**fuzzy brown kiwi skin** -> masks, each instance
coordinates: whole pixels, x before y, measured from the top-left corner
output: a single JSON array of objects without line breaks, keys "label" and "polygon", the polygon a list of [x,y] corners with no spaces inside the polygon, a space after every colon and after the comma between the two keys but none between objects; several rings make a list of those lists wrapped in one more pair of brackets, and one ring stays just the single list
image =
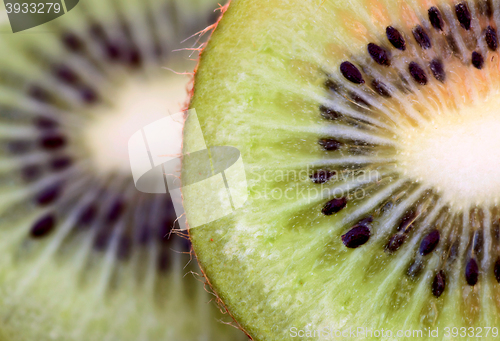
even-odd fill
[{"label": "fuzzy brown kiwi skin", "polygon": [[216,22],[210,25],[203,30],[196,34],[203,34],[209,32],[208,38],[207,39],[200,49],[198,55],[197,63],[195,67],[193,72],[193,76],[191,80],[190,88],[185,109],[186,111],[190,107],[194,92],[194,86],[196,82],[196,77],[200,63],[207,45],[210,41],[212,36],[230,5],[233,0],[227,0],[227,2],[224,6],[219,4],[220,8],[215,9],[220,11],[220,15],[218,17]]},{"label": "fuzzy brown kiwi skin", "polygon": [[[250,340],[254,340],[244,328],[235,318],[220,296],[208,277],[201,263],[198,258],[194,245],[191,242],[191,253],[197,261],[201,274],[204,279],[204,285],[207,292],[215,297],[215,302],[219,308],[222,314],[230,316],[233,321],[233,326],[242,331]],[[188,101],[185,109],[189,109],[194,92],[194,88],[196,81],[196,77],[200,63],[207,45],[210,41],[213,34],[217,28],[221,20],[222,20],[232,1],[228,0],[226,4],[217,8],[221,13],[215,23],[209,26],[201,32],[210,32],[207,40],[204,46],[200,50],[197,62],[192,79],[190,88]],[[186,223],[188,235],[183,235],[191,240],[191,234],[188,220]],[[181,179],[181,189],[182,187],[182,177]]]},{"label": "fuzzy brown kiwi skin", "polygon": [[[203,268],[202,264],[198,261],[198,257],[196,252],[192,243],[191,242],[192,247],[191,248],[191,253],[197,261],[199,268],[201,272],[201,276],[204,278],[204,282],[205,290],[211,295],[215,296],[215,302],[219,309],[222,314],[230,316],[233,321],[232,325],[236,328],[242,331],[250,340],[254,340],[250,335],[244,328],[235,318],[220,296],[215,288],[211,283],[211,282]],[[188,227],[188,231],[190,231],[188,223],[186,223]],[[189,233],[189,239],[190,237],[190,232]]]},{"label": "fuzzy brown kiwi skin", "polygon": [[[200,262],[197,260],[201,273],[205,280],[205,289],[206,291],[215,296],[215,301],[220,310],[222,314],[230,316],[234,323],[232,325],[242,331],[250,340],[254,340],[249,334],[243,327],[234,317],[230,311],[216,291],[214,287],[211,283],[205,272],[202,267]],[[195,252],[192,246],[192,252],[196,259],[198,259]],[[206,289],[207,285],[211,289],[209,290]]]}]

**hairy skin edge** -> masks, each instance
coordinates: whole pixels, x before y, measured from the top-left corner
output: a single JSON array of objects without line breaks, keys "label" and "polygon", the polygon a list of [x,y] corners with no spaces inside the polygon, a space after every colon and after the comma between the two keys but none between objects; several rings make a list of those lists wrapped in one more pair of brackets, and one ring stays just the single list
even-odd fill
[{"label": "hairy skin edge", "polygon": [[[223,6],[219,4],[220,8],[215,9],[220,11],[221,13],[216,22],[197,33],[193,36],[201,36],[210,31],[208,41],[197,48],[191,49],[199,52],[198,58],[198,62],[192,74],[191,80],[187,86],[188,97],[183,109],[184,111],[188,109],[190,104],[191,99],[194,93],[195,76],[198,70],[202,54],[210,38],[217,27],[220,21],[230,5],[231,0],[228,0],[228,3]],[[234,317],[229,310],[212,285],[197,257],[193,247],[191,246],[190,255],[194,256],[198,263],[201,273],[200,277],[204,277],[204,287],[207,292],[215,297],[215,301],[222,314],[230,316],[234,323],[227,323],[243,332],[250,340],[254,340],[249,334]],[[188,233],[186,234],[181,231],[172,231],[181,237],[184,238],[190,239],[189,226],[189,222],[186,222],[188,227]],[[181,189],[182,187],[182,178],[181,180]],[[210,290],[206,288],[207,284]]]},{"label": "hairy skin edge", "polygon": [[[222,314],[226,314],[230,316],[235,324],[231,323],[226,323],[240,330],[251,340],[253,340],[253,339],[243,327],[239,323],[233,316],[227,307],[217,293],[211,284],[210,281],[206,275],[200,263],[198,262],[202,275],[205,279],[205,290],[210,294],[214,295],[216,300],[216,304],[217,304]],[[191,251],[195,256],[196,258],[196,254],[193,248],[192,247]],[[210,291],[206,289],[206,285],[208,285],[210,289]]]},{"label": "hairy skin edge", "polygon": [[197,36],[202,37],[205,33],[210,32],[209,37],[206,42],[200,45],[200,47],[192,49],[187,50],[193,50],[199,52],[197,63],[194,70],[192,74],[191,81],[189,82],[187,92],[188,92],[188,96],[183,110],[188,110],[190,102],[194,92],[195,75],[197,73],[201,58],[201,56],[205,48],[213,33],[217,27],[220,21],[227,10],[232,0],[228,0],[227,4],[223,6],[219,4],[219,8],[215,9],[214,11],[219,10],[221,13],[215,23],[209,26],[193,35],[193,36]]}]

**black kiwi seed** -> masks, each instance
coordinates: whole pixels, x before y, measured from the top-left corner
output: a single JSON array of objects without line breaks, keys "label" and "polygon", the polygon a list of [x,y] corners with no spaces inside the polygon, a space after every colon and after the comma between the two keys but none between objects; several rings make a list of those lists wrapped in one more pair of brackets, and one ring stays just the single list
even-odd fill
[{"label": "black kiwi seed", "polygon": [[55,158],[50,161],[50,166],[51,170],[56,171],[60,171],[65,169],[72,165],[72,159],[68,156],[60,156]]},{"label": "black kiwi seed", "polygon": [[36,180],[40,178],[42,174],[42,169],[40,165],[32,164],[25,166],[20,170],[22,179],[27,182],[31,182]]},{"label": "black kiwi seed", "polygon": [[106,222],[109,223],[113,223],[117,221],[119,219],[125,208],[125,202],[120,198],[116,198],[109,208],[106,217]]},{"label": "black kiwi seed", "polygon": [[465,270],[465,276],[466,280],[469,285],[473,286],[477,283],[479,274],[479,270],[477,262],[475,259],[476,258],[472,258],[467,262]]},{"label": "black kiwi seed", "polygon": [[100,43],[101,45],[101,49],[104,55],[108,60],[110,62],[122,62],[124,58],[123,54],[124,52],[122,48],[115,42],[107,39],[106,36],[102,36],[104,37],[96,37]]},{"label": "black kiwi seed", "polygon": [[326,106],[322,105],[321,105],[319,109],[323,118],[330,120],[334,120],[338,119],[342,117],[342,114],[335,110]]},{"label": "black kiwi seed", "polygon": [[56,222],[55,216],[51,213],[50,213],[46,215],[37,220],[33,225],[30,231],[30,235],[34,238],[40,238],[45,236],[51,232],[55,226]]},{"label": "black kiwi seed", "polygon": [[399,224],[397,230],[400,231],[409,231],[409,230],[412,226],[413,223],[417,216],[416,212],[412,210],[406,212]]},{"label": "black kiwi seed", "polygon": [[427,76],[422,68],[415,62],[411,62],[409,65],[409,70],[410,74],[415,81],[419,84],[422,85],[426,85],[428,81]]},{"label": "black kiwi seed", "polygon": [[133,67],[133,68],[137,68],[141,65],[142,61],[142,58],[138,50],[134,47],[129,51],[127,59],[129,65]]},{"label": "black kiwi seed", "polygon": [[314,183],[323,184],[321,183],[326,183],[330,178],[336,174],[335,172],[331,172],[327,170],[317,170],[311,175],[310,176],[311,181]]},{"label": "black kiwi seed", "polygon": [[500,283],[500,258],[497,258],[497,259],[494,266],[494,274],[497,281],[498,282]]},{"label": "black kiwi seed", "polygon": [[436,80],[443,82],[445,81],[446,76],[442,62],[438,59],[433,59],[430,63],[430,68]]},{"label": "black kiwi seed", "polygon": [[472,60],[471,58],[472,64],[473,66],[478,69],[482,69],[484,65],[484,59],[481,54],[475,51],[473,52],[472,53]]},{"label": "black kiwi seed", "polygon": [[331,215],[340,211],[347,206],[347,198],[343,197],[341,198],[335,198],[327,202],[322,209],[322,213],[325,215]]},{"label": "black kiwi seed", "polygon": [[341,148],[343,144],[340,142],[336,140],[332,139],[321,139],[317,142],[326,150],[329,151],[333,151],[337,150]]},{"label": "black kiwi seed", "polygon": [[340,70],[343,76],[348,80],[356,84],[364,84],[365,82],[360,72],[356,66],[350,62],[346,61],[343,61],[340,66]]},{"label": "black kiwi seed", "polygon": [[41,87],[37,85],[32,85],[28,90],[28,95],[32,98],[38,101],[43,103],[47,103],[51,101],[52,97],[48,91]]},{"label": "black kiwi seed", "polygon": [[471,15],[468,7],[466,3],[464,2],[460,3],[455,6],[455,10],[457,18],[463,28],[467,30],[470,30],[471,24]]},{"label": "black kiwi seed", "polygon": [[78,37],[75,33],[71,32],[65,32],[62,36],[62,41],[65,47],[69,50],[75,52],[81,51],[83,47],[83,42],[80,37]]},{"label": "black kiwi seed", "polygon": [[113,42],[109,42],[109,41],[105,43],[104,50],[109,60],[114,61],[118,61],[121,57],[121,51],[118,45]]},{"label": "black kiwi seed", "polygon": [[341,236],[342,241],[345,246],[349,248],[356,248],[366,243],[369,239],[371,235],[371,231],[370,231],[369,227],[363,224],[357,224],[348,231],[348,232]]},{"label": "black kiwi seed", "polygon": [[55,66],[54,69],[54,73],[56,77],[64,83],[68,84],[73,85],[77,83],[79,79],[76,73],[66,65],[62,64],[61,65]]},{"label": "black kiwi seed", "polygon": [[429,37],[421,25],[417,25],[413,30],[412,32],[415,39],[419,45],[422,49],[428,49],[432,47],[431,41]]},{"label": "black kiwi seed", "polygon": [[391,98],[391,94],[389,90],[387,88],[385,84],[377,80],[373,80],[371,84],[375,91],[381,96],[387,98]]},{"label": "black kiwi seed", "polygon": [[434,7],[430,7],[428,11],[428,16],[431,23],[433,27],[437,30],[441,31],[443,30],[444,24],[441,14],[438,8]]},{"label": "black kiwi seed", "polygon": [[78,90],[82,101],[86,104],[94,104],[99,100],[99,96],[98,95],[93,89],[88,86],[84,85],[80,85]]},{"label": "black kiwi seed", "polygon": [[111,61],[118,61],[121,56],[121,52],[119,48],[116,43],[109,41],[106,36],[104,29],[99,23],[93,23],[90,27],[90,32],[91,36],[102,44],[103,50],[107,57]]},{"label": "black kiwi seed", "polygon": [[405,40],[401,34],[398,30],[391,26],[386,27],[386,35],[388,39],[395,48],[400,50],[405,51],[406,47],[406,43]]},{"label": "black kiwi seed", "polygon": [[61,134],[52,134],[41,137],[39,143],[40,147],[46,150],[56,150],[61,148],[65,146],[67,141],[65,137]]},{"label": "black kiwi seed", "polygon": [[433,231],[426,235],[420,244],[419,253],[423,256],[427,255],[433,251],[438,244],[440,239],[440,234],[438,230],[433,230]]},{"label": "black kiwi seed", "polygon": [[446,279],[445,274],[443,270],[440,270],[435,276],[432,285],[432,292],[435,297],[440,297],[444,291],[445,289],[446,283]]},{"label": "black kiwi seed", "polygon": [[485,39],[488,46],[490,50],[495,51],[497,50],[498,46],[498,42],[497,33],[495,29],[490,26],[488,26],[485,31]]},{"label": "black kiwi seed", "polygon": [[88,226],[94,221],[97,216],[98,211],[96,206],[93,204],[89,204],[82,209],[78,216],[78,224],[81,226]]},{"label": "black kiwi seed", "polygon": [[390,65],[390,60],[387,51],[381,47],[373,43],[369,43],[367,48],[368,52],[372,58],[375,62],[381,65],[388,66]]},{"label": "black kiwi seed", "polygon": [[390,252],[394,252],[398,250],[408,237],[406,234],[401,233],[397,233],[392,236],[389,240],[388,244],[386,246],[386,250]]},{"label": "black kiwi seed", "polygon": [[48,205],[52,203],[58,198],[62,191],[62,184],[60,183],[55,183],[45,188],[38,193],[35,197],[35,201],[38,205],[43,206],[44,206]]},{"label": "black kiwi seed", "polygon": [[39,116],[34,119],[34,124],[38,129],[43,130],[51,130],[56,128],[59,126],[58,122],[54,119],[48,117],[40,116]]}]

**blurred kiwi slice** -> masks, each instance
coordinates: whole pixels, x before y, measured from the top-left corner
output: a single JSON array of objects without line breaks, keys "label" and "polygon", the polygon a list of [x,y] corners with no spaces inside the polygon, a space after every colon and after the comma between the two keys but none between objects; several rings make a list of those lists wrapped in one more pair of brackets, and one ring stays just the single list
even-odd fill
[{"label": "blurred kiwi slice", "polygon": [[[498,29],[500,22],[500,4],[496,1],[396,1],[375,0],[323,1],[232,1],[200,58],[191,106],[196,109],[208,146],[232,146],[239,149],[245,167],[249,199],[241,209],[203,226],[190,229],[193,246],[205,275],[232,315],[255,340],[319,339],[432,339],[438,329],[437,339],[477,338],[498,336],[500,300],[499,154],[500,138]],[[188,221],[201,213],[196,201],[206,193],[183,188]],[[183,177],[188,182],[196,175],[197,163],[184,163]],[[185,130],[185,150],[189,150],[193,128],[189,121]]]},{"label": "blurred kiwi slice", "polygon": [[180,43],[217,20],[216,3],[212,1],[168,1],[154,0],[101,1],[86,0],[62,17],[41,26],[14,34],[5,25],[0,36],[0,129],[1,179],[0,236],[2,251],[0,270],[0,340],[238,340],[245,334],[220,322],[229,319],[220,313],[198,277],[191,274],[200,272],[190,254],[190,242],[171,233],[177,218],[169,195],[140,193],[134,186],[127,151],[128,138],[146,124],[180,111],[187,98],[189,77],[171,72],[193,72],[196,56],[193,51],[173,52],[182,48],[197,48],[203,41],[196,38]]}]

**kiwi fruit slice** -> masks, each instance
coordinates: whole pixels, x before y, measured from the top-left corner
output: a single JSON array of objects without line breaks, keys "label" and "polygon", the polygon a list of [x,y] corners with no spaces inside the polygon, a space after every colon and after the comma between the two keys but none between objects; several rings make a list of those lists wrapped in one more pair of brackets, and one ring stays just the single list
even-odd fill
[{"label": "kiwi fruit slice", "polygon": [[171,234],[177,218],[169,195],[141,193],[134,187],[127,151],[129,137],[145,125],[179,111],[186,102],[189,77],[172,72],[193,72],[197,56],[191,51],[173,52],[183,48],[196,49],[204,40],[198,36],[182,43],[187,38],[216,22],[218,4],[212,1],[169,1],[151,0],[101,1],[85,0],[65,15],[39,27],[13,34],[8,26],[3,27],[0,42],[3,53],[0,57],[0,111],[1,181],[0,236],[2,251],[0,270],[0,340],[237,340],[245,336],[237,329],[220,322],[228,320],[212,302],[213,297],[204,286],[187,238]]},{"label": "kiwi fruit slice", "polygon": [[[190,107],[195,108],[208,146],[231,146],[239,149],[245,168],[249,199],[242,208],[215,221],[190,229],[193,246],[206,277],[233,317],[254,340],[323,339],[381,339],[386,340],[484,338],[498,337],[500,297],[499,157],[498,36],[500,5],[497,1],[411,1],[362,0],[344,1],[234,1],[230,4],[201,57]],[[202,189],[182,189],[188,221],[197,218],[201,211],[197,199],[206,195]],[[190,159],[184,163],[183,176],[188,183],[195,177],[199,165]],[[189,152],[194,126],[186,121],[184,147]]]}]

